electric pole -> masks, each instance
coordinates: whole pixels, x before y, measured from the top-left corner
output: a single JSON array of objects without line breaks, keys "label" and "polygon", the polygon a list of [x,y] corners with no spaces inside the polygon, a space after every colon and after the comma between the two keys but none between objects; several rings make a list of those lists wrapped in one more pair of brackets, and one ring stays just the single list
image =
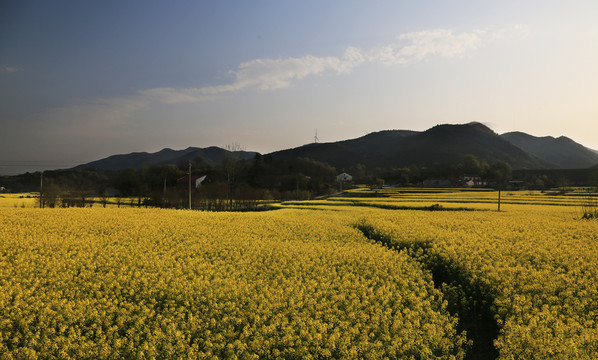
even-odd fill
[{"label": "electric pole", "polygon": [[40,193],[39,197],[40,199],[40,208],[44,207],[43,206],[43,196],[42,198],[43,190],[43,171],[41,171],[40,182]]},{"label": "electric pole", "polygon": [[189,159],[189,168],[188,172],[189,182],[188,184],[189,188],[188,193],[189,191],[189,210],[191,210],[192,193],[191,192],[191,162]]}]

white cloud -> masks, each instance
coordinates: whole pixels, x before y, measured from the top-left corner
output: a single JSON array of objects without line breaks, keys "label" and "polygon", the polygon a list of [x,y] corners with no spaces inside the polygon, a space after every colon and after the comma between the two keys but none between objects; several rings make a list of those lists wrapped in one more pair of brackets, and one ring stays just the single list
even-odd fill
[{"label": "white cloud", "polygon": [[140,91],[139,92],[140,97],[151,102],[158,102],[170,104],[196,102],[207,99],[207,98],[203,93],[202,89],[187,88],[179,89],[168,87],[164,87],[160,88],[153,88]]},{"label": "white cloud", "polygon": [[240,64],[237,70],[229,72],[234,76],[234,81],[228,85],[212,86],[196,89],[198,93],[205,95],[217,95],[241,90],[250,87],[256,87],[262,90],[273,90],[288,87],[295,80],[300,80],[311,75],[320,75],[327,72],[338,73],[346,73],[351,71],[356,67],[366,62],[389,65],[404,64],[423,60],[431,56],[450,57],[460,56],[476,49],[493,40],[494,32],[489,32],[485,30],[475,30],[471,32],[455,33],[451,30],[437,29],[403,34],[396,37],[395,42],[378,46],[368,50],[362,50],[355,47],[348,47],[342,57],[319,57],[308,55],[299,58],[273,59],[258,59]]},{"label": "white cloud", "polygon": [[307,55],[299,58],[273,59],[258,59],[240,64],[236,71],[231,71],[236,80],[230,85],[206,87],[201,89],[205,94],[218,94],[233,91],[237,91],[252,86],[256,86],[262,90],[271,90],[284,88],[290,86],[292,80],[299,80],[311,75],[321,74],[327,71],[342,73],[350,72],[356,66],[360,64],[365,60],[359,49],[352,47],[347,48],[343,57],[318,57],[311,55]]},{"label": "white cloud", "polygon": [[[94,99],[51,111],[45,114],[50,119],[78,119],[83,123],[96,123],[98,131],[116,126],[133,117],[133,113],[147,108],[154,104],[171,104],[194,103],[209,100],[224,94],[236,92],[249,88],[257,88],[261,90],[272,90],[281,89],[291,86],[293,82],[310,76],[323,75],[328,73],[339,74],[349,73],[357,67],[365,63],[383,64],[388,66],[397,65],[405,65],[435,56],[447,58],[461,56],[477,49],[492,41],[508,37],[507,33],[517,33],[528,31],[525,27],[519,26],[512,29],[491,31],[485,30],[476,30],[469,32],[455,33],[451,30],[439,29],[408,33],[397,36],[394,42],[365,50],[354,47],[347,47],[341,57],[330,56],[322,57],[310,55],[273,59],[267,58],[251,60],[240,64],[236,70],[229,71],[234,80],[228,84],[193,88],[183,88],[163,87],[140,90],[137,94],[121,98]],[[21,69],[4,67],[3,71],[18,71]]]},{"label": "white cloud", "polygon": [[368,52],[368,61],[376,63],[381,63],[386,65],[407,64],[416,61],[421,61],[431,56],[437,56],[449,58],[462,55],[481,46],[484,42],[487,32],[483,30],[477,30],[472,32],[455,34],[451,30],[439,29],[403,34],[398,36],[395,42],[374,48]]},{"label": "white cloud", "polygon": [[140,92],[141,96],[146,96],[155,101],[171,103],[196,102],[209,99],[223,94],[235,92],[253,87],[263,90],[273,90],[285,88],[291,86],[293,81],[300,80],[313,75],[322,75],[326,73],[348,73],[358,66],[367,62],[388,65],[404,65],[418,61],[422,61],[433,56],[448,58],[462,56],[481,47],[494,40],[505,38],[507,32],[520,32],[527,29],[519,25],[510,30],[500,29],[495,31],[479,30],[468,32],[456,33],[451,30],[439,29],[408,33],[397,36],[394,42],[365,50],[349,46],[341,57],[328,56],[320,57],[309,55],[301,57],[294,57],[273,59],[269,58],[251,60],[240,64],[237,69],[229,72],[234,80],[229,84],[186,89],[164,88],[147,89]]},{"label": "white cloud", "polygon": [[339,73],[347,73],[365,61],[365,57],[358,48],[348,47],[342,57],[318,57],[309,55],[299,58],[290,57],[285,59],[258,59],[240,64],[237,70],[230,72],[235,80],[230,84],[226,85],[210,86],[199,88],[189,88],[179,89],[168,87],[147,89],[139,92],[141,96],[150,100],[165,103],[176,103],[195,102],[209,99],[221,94],[239,91],[249,87],[256,87],[262,90],[272,90],[285,88],[290,86],[293,80],[299,80],[311,75],[323,74],[328,71]]}]

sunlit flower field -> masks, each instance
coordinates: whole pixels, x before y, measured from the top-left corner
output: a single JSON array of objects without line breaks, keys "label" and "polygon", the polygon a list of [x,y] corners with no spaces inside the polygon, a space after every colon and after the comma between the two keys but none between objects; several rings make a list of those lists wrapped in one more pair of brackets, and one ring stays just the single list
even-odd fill
[{"label": "sunlit flower field", "polygon": [[[496,212],[496,192],[408,192],[386,189],[385,195],[364,188],[355,197],[279,204],[279,210],[241,213],[216,213],[193,211],[108,207],[54,209],[14,206],[0,207],[0,358],[128,359],[196,358],[205,359],[317,358],[460,359],[475,353],[481,358],[597,358],[598,345],[598,221],[579,219],[577,198],[518,192],[504,193],[502,211]],[[475,348],[479,340],[465,320],[468,311],[486,310],[497,331],[484,333],[493,350]]]}]

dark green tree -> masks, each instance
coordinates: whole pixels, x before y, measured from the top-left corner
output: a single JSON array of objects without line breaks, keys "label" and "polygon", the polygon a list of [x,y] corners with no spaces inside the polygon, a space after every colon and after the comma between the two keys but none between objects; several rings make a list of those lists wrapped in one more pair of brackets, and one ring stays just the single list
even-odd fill
[{"label": "dark green tree", "polygon": [[495,186],[498,191],[498,211],[500,211],[501,205],[501,190],[505,188],[506,184],[512,177],[512,168],[510,164],[504,161],[496,161],[490,168],[490,173],[495,182]]}]

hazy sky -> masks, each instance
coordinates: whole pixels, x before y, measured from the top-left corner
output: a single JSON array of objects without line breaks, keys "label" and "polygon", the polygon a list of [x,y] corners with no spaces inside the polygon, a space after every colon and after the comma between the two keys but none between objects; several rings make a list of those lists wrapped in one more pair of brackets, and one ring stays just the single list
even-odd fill
[{"label": "hazy sky", "polygon": [[166,147],[177,149],[238,143],[247,149],[264,153],[312,142],[316,131],[321,142],[355,138],[370,132],[388,129],[424,130],[438,124],[480,121],[498,133],[520,130],[536,136],[567,136],[589,148],[598,149],[598,1],[273,1],[33,1],[0,1],[0,174],[68,167],[119,153],[138,151],[154,152]]}]

